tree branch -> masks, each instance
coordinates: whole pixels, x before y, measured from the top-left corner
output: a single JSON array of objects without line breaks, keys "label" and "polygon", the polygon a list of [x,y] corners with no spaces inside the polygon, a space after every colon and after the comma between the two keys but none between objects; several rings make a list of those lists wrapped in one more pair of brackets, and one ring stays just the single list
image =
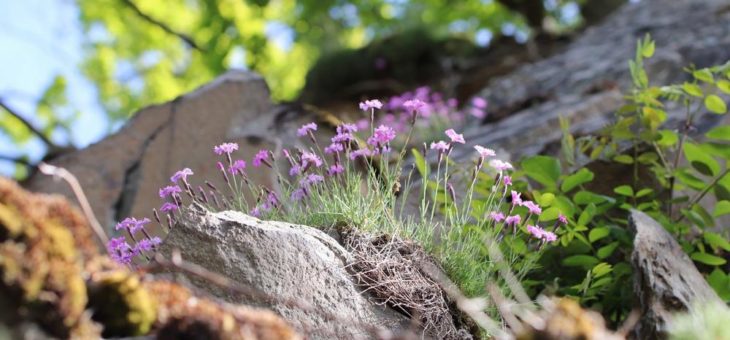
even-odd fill
[{"label": "tree branch", "polygon": [[190,47],[202,52],[204,51],[190,36],[176,31],[164,23],[152,17],[145,13],[131,0],[120,0],[131,9],[141,18],[149,23],[154,25],[160,28],[169,34],[173,35],[181,39],[184,43]]},{"label": "tree branch", "polygon": [[53,142],[44,134],[40,130],[35,127],[26,119],[11,108],[0,98],[0,107],[6,111],[18,120],[27,128],[34,134],[42,140],[48,147],[49,151],[61,149],[62,148]]}]

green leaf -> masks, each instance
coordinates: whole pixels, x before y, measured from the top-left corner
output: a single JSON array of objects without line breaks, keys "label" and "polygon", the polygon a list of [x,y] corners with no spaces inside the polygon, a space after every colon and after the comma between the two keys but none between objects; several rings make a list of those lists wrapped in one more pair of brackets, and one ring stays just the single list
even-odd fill
[{"label": "green leaf", "polygon": [[561,263],[565,266],[572,267],[584,267],[585,269],[589,269],[599,263],[599,260],[595,257],[588,255],[574,255],[563,259]]},{"label": "green leaf", "polygon": [[703,237],[707,244],[714,248],[718,248],[722,249],[726,251],[730,251],[730,243],[722,236],[716,233],[710,232],[704,232]]},{"label": "green leaf", "polygon": [[713,217],[717,217],[722,216],[728,214],[730,214],[730,201],[726,200],[723,200],[716,203],[713,213]]},{"label": "green leaf", "polygon": [[633,164],[634,161],[632,157],[628,155],[619,155],[615,157],[612,159],[616,162],[623,164]]},{"label": "green leaf", "polygon": [[587,191],[578,191],[573,197],[573,201],[577,204],[582,205],[591,204],[589,203],[598,204],[606,202],[614,203],[615,201],[613,198],[606,196]]},{"label": "green leaf", "polygon": [[559,214],[560,214],[560,210],[557,206],[553,206],[546,209],[541,213],[539,217],[539,221],[543,222],[548,221],[552,221],[557,219]]},{"label": "green leaf", "polygon": [[698,97],[702,97],[705,95],[704,94],[702,90],[698,85],[691,83],[689,83],[685,82],[682,86],[683,90],[688,94],[692,96]]},{"label": "green leaf", "polygon": [[615,250],[619,245],[619,244],[618,240],[607,245],[602,247],[597,250],[596,254],[600,259],[604,259],[612,255]]},{"label": "green leaf", "polygon": [[709,176],[716,176],[720,171],[720,166],[715,159],[710,156],[710,155],[695,144],[687,142],[683,146],[684,155],[687,159],[692,167],[702,174]]},{"label": "green leaf", "polygon": [[653,189],[649,188],[645,188],[640,190],[636,193],[636,197],[638,198],[643,197],[652,193],[653,193]]},{"label": "green leaf", "polygon": [[680,169],[675,173],[677,178],[683,183],[693,189],[698,190],[702,190],[705,186],[705,182],[701,179],[697,177],[693,174],[687,169]]},{"label": "green leaf", "polygon": [[699,70],[693,72],[693,76],[697,79],[708,83],[714,83],[714,78],[710,70],[706,68]]},{"label": "green leaf", "polygon": [[536,198],[537,203],[542,207],[550,207],[553,203],[555,200],[555,195],[552,193],[547,192],[541,195],[534,195]]},{"label": "green leaf", "polygon": [[677,133],[669,130],[659,130],[658,133],[660,138],[657,140],[657,144],[661,146],[672,146],[677,144],[679,139]]},{"label": "green leaf", "polygon": [[596,213],[596,208],[595,204],[591,203],[586,206],[586,207],[580,215],[578,219],[577,224],[583,226],[588,225],[595,215]]},{"label": "green leaf", "polygon": [[594,179],[594,173],[586,168],[582,168],[573,174],[565,178],[561,184],[561,191],[568,192],[577,186],[591,181]]},{"label": "green leaf", "polygon": [[609,263],[601,262],[593,267],[592,270],[591,269],[594,278],[598,278],[608,274],[612,271],[612,267]]},{"label": "green leaf", "polygon": [[704,103],[706,108],[712,113],[721,114],[725,114],[727,111],[727,107],[723,99],[716,95],[708,95],[705,99]]},{"label": "green leaf", "polygon": [[721,91],[727,94],[730,94],[730,81],[722,79],[723,80],[718,80],[716,85]]},{"label": "green leaf", "polygon": [[730,125],[722,125],[712,129],[704,135],[709,138],[721,140],[730,141]]},{"label": "green leaf", "polygon": [[588,237],[589,241],[592,243],[601,239],[609,235],[611,230],[607,227],[599,227],[591,230]]},{"label": "green leaf", "polygon": [[423,177],[427,176],[427,164],[425,159],[421,153],[415,148],[414,147],[411,151],[414,157],[414,162],[421,176]]},{"label": "green leaf", "polygon": [[690,257],[695,261],[704,264],[712,266],[717,266],[725,264],[726,260],[723,258],[713,255],[707,253],[695,252]]},{"label": "green leaf", "polygon": [[525,171],[526,175],[544,186],[551,188],[556,187],[556,184],[562,172],[560,164],[556,158],[547,156],[534,156],[524,160],[521,164],[523,171]]},{"label": "green leaf", "polygon": [[644,58],[651,58],[653,55],[655,51],[655,43],[654,41],[650,41],[642,45],[641,53]]},{"label": "green leaf", "polygon": [[620,195],[631,197],[633,197],[634,193],[633,189],[628,185],[622,185],[615,188],[614,187],[614,192]]}]

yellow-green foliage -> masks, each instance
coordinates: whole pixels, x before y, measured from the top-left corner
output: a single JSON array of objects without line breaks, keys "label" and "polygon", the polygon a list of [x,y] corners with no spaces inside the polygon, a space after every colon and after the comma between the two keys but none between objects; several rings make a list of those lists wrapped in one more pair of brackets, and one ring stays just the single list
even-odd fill
[{"label": "yellow-green foliage", "polygon": [[104,325],[103,336],[108,337],[135,336],[147,334],[156,320],[156,311],[157,305],[155,299],[141,283],[138,277],[125,270],[119,270],[104,273],[100,273],[92,276],[89,291],[89,305],[94,314],[92,319]]},{"label": "yellow-green foliage", "polygon": [[0,313],[5,315],[0,321],[12,322],[14,318],[21,318],[35,322],[48,334],[62,338],[95,336],[99,333],[84,315],[87,301],[86,288],[82,273],[82,256],[78,249],[84,249],[87,253],[91,248],[79,247],[84,241],[76,239],[69,228],[62,221],[79,221],[79,217],[74,215],[67,204],[65,211],[57,199],[41,196],[30,196],[10,181],[0,179],[0,243],[0,299],[6,301],[4,308],[10,309]]}]

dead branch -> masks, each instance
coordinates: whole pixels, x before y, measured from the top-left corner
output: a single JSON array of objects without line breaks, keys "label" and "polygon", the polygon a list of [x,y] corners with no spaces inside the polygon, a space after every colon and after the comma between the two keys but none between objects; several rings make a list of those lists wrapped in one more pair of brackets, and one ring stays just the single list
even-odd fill
[{"label": "dead branch", "polygon": [[41,139],[47,146],[51,150],[58,150],[62,148],[52,141],[43,133],[39,129],[34,126],[25,118],[16,111],[8,106],[0,97],[0,108],[4,109],[8,113],[19,121],[28,129],[35,135]]},{"label": "dead branch", "polygon": [[190,36],[183,33],[178,32],[174,30],[166,24],[152,17],[145,13],[131,0],[121,0],[124,4],[134,11],[139,17],[151,24],[156,26],[160,28],[167,33],[175,36],[182,40],[188,46],[199,51],[204,52],[204,49],[199,46]]}]

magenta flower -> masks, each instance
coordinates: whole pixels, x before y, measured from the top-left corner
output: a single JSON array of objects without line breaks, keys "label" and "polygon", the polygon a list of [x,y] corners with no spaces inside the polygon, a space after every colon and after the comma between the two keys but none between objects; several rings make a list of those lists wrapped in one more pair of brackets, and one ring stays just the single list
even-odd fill
[{"label": "magenta flower", "polygon": [[119,237],[110,239],[107,243],[107,250],[111,258],[115,261],[121,264],[130,264],[132,260],[136,254],[135,250],[127,243],[124,236]]},{"label": "magenta flower", "polygon": [[171,185],[173,186],[167,186],[160,189],[158,193],[160,198],[166,198],[174,194],[180,194],[182,191],[180,187],[176,185]]},{"label": "magenta flower", "polygon": [[296,164],[292,166],[289,172],[289,175],[293,177],[294,176],[296,176],[300,174],[302,169],[300,165]]},{"label": "magenta flower", "polygon": [[408,111],[415,112],[419,112],[427,106],[427,104],[422,101],[418,99],[410,99],[412,100],[408,100],[403,103],[403,107]]},{"label": "magenta flower", "polygon": [[505,186],[511,186],[512,184],[512,178],[509,176],[505,175],[504,177],[503,175],[503,182]]},{"label": "magenta flower", "polygon": [[349,157],[351,160],[355,160],[358,157],[364,157],[371,156],[371,154],[372,154],[370,150],[365,148],[366,149],[362,149],[356,150],[350,153]]},{"label": "magenta flower", "polygon": [[225,167],[223,163],[219,161],[217,163],[216,161],[216,166],[219,170],[223,172],[225,171]]},{"label": "magenta flower", "polygon": [[278,198],[274,192],[269,192],[265,201],[262,205],[262,208],[268,211],[276,207],[279,203],[279,202]]},{"label": "magenta flower", "polygon": [[558,216],[558,220],[561,224],[566,225],[568,222],[567,217],[561,213]]},{"label": "magenta flower", "polygon": [[244,170],[246,167],[246,162],[243,160],[235,160],[229,169],[229,172],[233,174],[237,174],[237,173],[242,175],[244,174]]},{"label": "magenta flower", "polygon": [[380,109],[382,108],[382,104],[379,100],[375,99],[373,100],[366,100],[363,102],[359,103],[359,108],[364,111],[366,111],[374,109]]},{"label": "magenta flower", "polygon": [[487,101],[484,99],[480,97],[474,97],[472,100],[472,105],[477,108],[484,109],[487,107]]},{"label": "magenta flower", "polygon": [[543,238],[544,230],[538,226],[532,225],[528,225],[526,229],[527,229],[528,233],[529,233],[536,238],[541,239]]},{"label": "magenta flower", "polygon": [[445,134],[450,138],[452,143],[456,143],[465,144],[465,142],[464,138],[462,134],[457,134],[454,129],[449,129],[445,131]]},{"label": "magenta flower", "polygon": [[237,143],[223,143],[223,144],[216,146],[213,148],[214,152],[218,155],[226,154],[229,155],[233,152],[237,150],[238,150],[239,147]]},{"label": "magenta flower", "polygon": [[333,166],[332,164],[328,170],[327,174],[330,176],[339,175],[337,174],[343,173],[345,169],[344,168],[341,164],[334,164]]},{"label": "magenta flower", "polygon": [[495,169],[501,172],[506,170],[513,169],[513,167],[510,163],[502,161],[498,159],[492,159],[489,164]]},{"label": "magenta flower", "polygon": [[146,224],[150,223],[150,219],[146,218],[140,219],[142,220],[138,220],[132,217],[128,217],[123,220],[116,225],[115,230],[127,229],[132,235],[139,231],[143,229]]},{"label": "magenta flower", "polygon": [[524,201],[522,204],[522,206],[527,207],[531,215],[532,214],[537,215],[541,214],[542,210],[541,209],[538,205],[531,201]]},{"label": "magenta flower", "polygon": [[178,171],[170,178],[171,182],[175,183],[182,179],[184,183],[185,182],[187,181],[187,177],[194,174],[192,170],[188,168],[184,168],[184,169]]},{"label": "magenta flower", "polygon": [[314,165],[315,167],[319,167],[323,164],[321,160],[318,156],[313,153],[309,152],[303,152],[301,159],[302,161],[302,167],[306,169],[310,164]]},{"label": "magenta flower", "polygon": [[557,235],[554,233],[549,231],[545,231],[543,234],[543,240],[547,242],[552,242],[557,241]]},{"label": "magenta flower", "polygon": [[521,193],[519,193],[513,190],[514,191],[511,191],[512,204],[515,206],[520,206],[524,203],[523,202],[521,198]]},{"label": "magenta flower", "polygon": [[309,174],[304,178],[300,181],[300,185],[305,188],[308,187],[313,184],[319,183],[324,181],[324,177],[320,175],[314,174]]},{"label": "magenta flower", "polygon": [[513,215],[505,218],[505,224],[508,225],[516,225],[520,224],[521,220],[521,216],[519,215]]},{"label": "magenta flower", "polygon": [[338,143],[333,143],[326,147],[325,147],[324,151],[326,154],[330,154],[342,152],[344,149],[343,145]]},{"label": "magenta flower", "polygon": [[176,204],[168,202],[166,202],[161,206],[160,211],[163,212],[168,213],[172,213],[179,209],[179,208]]},{"label": "magenta flower", "polygon": [[390,127],[384,125],[380,125],[379,127],[375,129],[373,134],[369,139],[368,137],[367,143],[374,146],[386,144],[393,140],[396,136],[396,132]]},{"label": "magenta flower", "polygon": [[317,129],[317,124],[313,122],[312,122],[302,126],[302,127],[297,130],[297,135],[300,137],[307,135],[309,132],[310,131],[316,131]]},{"label": "magenta flower", "polygon": [[298,201],[302,199],[306,196],[306,192],[302,188],[298,188],[291,193],[291,200],[294,201]]},{"label": "magenta flower", "polygon": [[331,138],[331,142],[334,143],[346,143],[354,140],[352,133],[342,131],[344,132],[338,132],[335,136]]},{"label": "magenta flower", "polygon": [[490,212],[489,217],[496,222],[500,222],[504,220],[505,218],[504,214],[501,212]]},{"label": "magenta flower", "polygon": [[349,124],[345,123],[337,127],[336,131],[338,134],[345,133],[353,133],[358,131],[358,127],[354,124]]},{"label": "magenta flower", "polygon": [[474,107],[469,110],[469,114],[475,117],[475,118],[482,119],[486,117],[487,116],[485,112],[481,109],[476,107]]},{"label": "magenta flower", "polygon": [[491,149],[483,147],[479,145],[477,145],[473,147],[475,148],[475,149],[479,154],[481,158],[491,157],[496,155],[495,151]]},{"label": "magenta flower", "polygon": [[433,150],[437,150],[440,152],[447,152],[450,146],[449,144],[443,141],[439,141],[437,142],[432,142],[430,146],[430,149]]},{"label": "magenta flower", "polygon": [[135,251],[136,253],[140,253],[142,251],[152,251],[157,245],[161,244],[162,240],[158,237],[153,237],[149,239],[146,238],[142,240],[141,240],[136,244]]},{"label": "magenta flower", "polygon": [[261,149],[254,157],[252,163],[254,167],[258,167],[262,165],[262,163],[265,163],[269,156],[269,151],[265,149]]},{"label": "magenta flower", "polygon": [[261,217],[261,211],[260,207],[256,206],[255,208],[251,210],[249,214],[254,217],[258,217],[257,218]]}]

